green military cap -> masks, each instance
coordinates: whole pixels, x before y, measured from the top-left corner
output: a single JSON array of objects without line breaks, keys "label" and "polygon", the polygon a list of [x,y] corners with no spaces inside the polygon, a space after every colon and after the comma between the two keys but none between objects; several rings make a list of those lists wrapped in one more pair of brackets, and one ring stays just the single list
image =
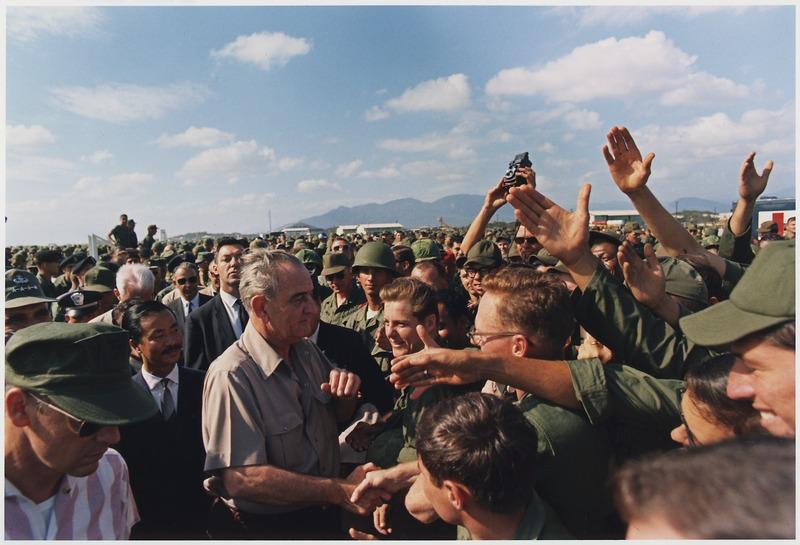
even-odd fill
[{"label": "green military cap", "polygon": [[102,293],[112,291],[116,286],[116,276],[115,272],[104,266],[95,266],[86,273],[84,277],[84,290]]},{"label": "green military cap", "polygon": [[318,254],[314,250],[310,249],[300,249],[295,255],[296,258],[300,260],[304,264],[312,264],[322,266],[322,260]]},{"label": "green military cap", "polygon": [[685,262],[669,257],[660,257],[658,260],[663,271],[666,285],[665,290],[667,294],[678,296],[704,305],[708,305],[708,291],[704,281],[700,275],[692,266]]},{"label": "green military cap", "polygon": [[135,423],[154,416],[158,410],[149,392],[134,383],[130,374],[128,333],[120,328],[103,323],[70,324],[54,322],[37,324],[20,330],[13,335],[6,346],[5,378],[7,384],[21,388],[35,395],[45,396],[46,400],[78,419],[93,423],[112,426]]},{"label": "green military cap", "polygon": [[[508,251],[507,257],[509,262],[521,261],[521,256],[519,252],[519,248],[513,238]],[[460,267],[463,266],[463,262],[467,260],[465,256],[460,266],[457,259],[456,265]]]},{"label": "green military cap", "polygon": [[338,252],[328,252],[323,256],[322,261],[323,268],[321,272],[321,276],[325,276],[339,273],[351,266],[348,258],[344,253]]},{"label": "green military cap", "polygon": [[411,248],[415,257],[415,262],[429,261],[439,259],[442,257],[441,250],[438,244],[429,238],[417,239],[412,243]]},{"label": "green military cap", "polygon": [[638,234],[642,232],[641,225],[637,222],[627,222],[624,226],[624,233],[631,233]]},{"label": "green military cap", "polygon": [[161,252],[161,256],[162,258],[167,259],[174,257],[177,253],[172,249]]},{"label": "green military cap", "polygon": [[181,244],[180,247],[182,253],[191,253],[193,246],[194,245],[190,242],[186,241]]},{"label": "green military cap", "polygon": [[386,269],[397,275],[394,259],[394,255],[390,247],[384,243],[379,241],[365,243],[357,252],[352,267],[354,271],[359,267],[374,267]]},{"label": "green military cap", "polygon": [[56,250],[39,250],[35,255],[35,263],[39,264],[43,263],[54,262],[60,262],[61,258],[61,253]]},{"label": "green military cap", "polygon": [[616,246],[620,245],[622,241],[618,237],[611,233],[603,231],[595,230],[589,230],[589,247],[604,242],[608,242]]},{"label": "green military cap", "polygon": [[195,263],[211,262],[213,259],[213,253],[204,250],[197,253]]},{"label": "green military cap", "polygon": [[87,270],[95,266],[97,262],[95,258],[84,254],[78,262],[74,265],[73,270],[74,273],[79,273],[84,270],[89,271]]},{"label": "green military cap", "polygon": [[80,257],[74,254],[71,254],[60,261],[59,266],[62,270],[65,266],[73,265],[79,261]]},{"label": "green military cap", "polygon": [[484,267],[498,268],[503,262],[501,252],[499,248],[494,242],[484,239],[479,241],[468,250],[464,267],[472,265]]},{"label": "green military cap", "polygon": [[308,249],[308,245],[307,244],[303,239],[299,238],[293,241],[292,248],[293,250]]},{"label": "green military cap", "polygon": [[38,281],[34,275],[26,270],[16,269],[11,269],[5,273],[6,280],[5,303],[5,308],[16,308],[39,303],[48,303],[53,302],[56,300],[46,297]]},{"label": "green military cap", "polygon": [[200,244],[195,244],[192,249],[192,253],[196,256],[202,251],[206,251],[204,246]]},{"label": "green military cap", "polygon": [[163,241],[157,241],[155,242],[154,242],[151,248],[154,253],[157,254],[161,253],[164,249],[166,245]]},{"label": "green military cap", "polygon": [[250,249],[267,248],[269,247],[268,243],[262,239],[260,239],[256,238],[250,242],[249,247]]},{"label": "green military cap", "polygon": [[717,236],[717,229],[716,229],[712,227],[704,227],[702,231],[702,233],[703,237],[716,236]]},{"label": "green military cap", "polygon": [[702,246],[705,248],[715,247],[719,247],[720,242],[720,238],[715,235],[711,235],[703,238],[701,242]]},{"label": "green military cap", "polygon": [[708,346],[716,346],[727,345],[749,335],[785,322],[795,320],[795,240],[774,242],[761,249],[745,273],[731,293],[730,298],[680,320],[680,328],[688,338],[699,345]]},{"label": "green military cap", "polygon": [[558,264],[559,260],[555,257],[550,254],[546,249],[542,248],[537,253],[535,257],[540,262],[545,265],[550,267],[554,267]]},{"label": "green military cap", "polygon": [[777,234],[777,223],[768,220],[761,223],[758,229],[758,233],[761,235],[766,234],[772,232]]}]

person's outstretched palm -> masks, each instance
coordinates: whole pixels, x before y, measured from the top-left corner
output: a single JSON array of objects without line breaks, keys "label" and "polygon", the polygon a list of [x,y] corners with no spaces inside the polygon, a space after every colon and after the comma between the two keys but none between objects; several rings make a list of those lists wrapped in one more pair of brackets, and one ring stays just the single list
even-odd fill
[{"label": "person's outstretched palm", "polygon": [[628,194],[638,191],[645,186],[651,173],[651,165],[655,156],[652,152],[643,159],[641,154],[627,128],[623,127],[613,127],[607,135],[608,145],[603,146],[603,154],[606,160],[612,178],[618,187],[623,193]]}]

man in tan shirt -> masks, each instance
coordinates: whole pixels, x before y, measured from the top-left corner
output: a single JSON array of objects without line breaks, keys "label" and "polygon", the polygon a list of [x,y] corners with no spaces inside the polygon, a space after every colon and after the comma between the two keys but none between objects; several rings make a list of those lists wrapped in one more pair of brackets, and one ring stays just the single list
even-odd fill
[{"label": "man in tan shirt", "polygon": [[203,438],[207,454],[204,469],[212,475],[204,484],[217,497],[207,526],[211,538],[238,539],[340,539],[339,507],[358,514],[369,513],[377,501],[374,496],[356,505],[348,498],[372,466],[361,466],[344,479],[340,478],[337,421],[349,419],[355,408],[360,379],[356,374],[333,367],[317,347],[307,339],[315,309],[312,283],[307,271],[296,258],[283,251],[256,250],[246,255],[241,273],[240,296],[251,317],[241,338],[216,359],[208,369],[203,392]]}]

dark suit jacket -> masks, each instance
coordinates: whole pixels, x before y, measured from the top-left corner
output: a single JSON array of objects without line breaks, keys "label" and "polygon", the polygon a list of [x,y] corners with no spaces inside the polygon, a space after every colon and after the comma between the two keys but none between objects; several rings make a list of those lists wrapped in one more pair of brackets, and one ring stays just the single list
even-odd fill
[{"label": "dark suit jacket", "polygon": [[[166,305],[172,310],[175,315],[178,328],[181,332],[185,334],[186,317],[184,316],[183,305],[183,301],[180,297],[171,301]],[[198,308],[212,299],[212,297],[201,293],[199,296],[199,304]],[[198,309],[193,309],[192,312],[193,312]]]},{"label": "dark suit jacket", "polygon": [[184,335],[184,366],[205,371],[216,358],[237,340],[221,298],[218,293],[212,300],[195,310],[187,317]]},{"label": "dark suit jacket", "polygon": [[346,369],[359,375],[362,382],[361,389],[365,401],[374,404],[380,412],[384,413],[392,409],[394,401],[394,389],[383,377],[378,365],[365,346],[361,337],[358,333],[350,329],[320,321],[320,326],[317,341],[317,345],[335,366]]},{"label": "dark suit jacket", "polygon": [[[128,465],[131,485],[141,519],[133,530],[132,537],[140,539],[204,539],[202,521],[210,509],[211,499],[203,490],[205,452],[202,437],[202,392],[205,373],[179,366],[179,378],[177,412],[169,421],[164,421],[159,414],[144,422],[120,427],[121,441],[115,447],[124,457]],[[134,382],[150,392],[140,371],[133,378]]]}]

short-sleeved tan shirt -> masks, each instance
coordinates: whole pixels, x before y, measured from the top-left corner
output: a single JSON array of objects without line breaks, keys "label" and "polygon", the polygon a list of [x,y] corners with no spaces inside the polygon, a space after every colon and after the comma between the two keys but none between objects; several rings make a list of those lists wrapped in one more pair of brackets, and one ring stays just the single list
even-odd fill
[{"label": "short-sleeved tan shirt", "polygon": [[[340,459],[337,427],[332,398],[321,390],[320,384],[328,381],[332,366],[316,345],[305,339],[291,346],[289,360],[283,360],[250,322],[241,337],[211,364],[206,375],[203,394],[202,432],[206,453],[205,470],[209,472],[225,468],[258,465],[270,465],[305,475],[338,477]],[[225,502],[234,507],[250,513],[278,513],[292,511],[293,507],[267,505],[234,498]]]}]

